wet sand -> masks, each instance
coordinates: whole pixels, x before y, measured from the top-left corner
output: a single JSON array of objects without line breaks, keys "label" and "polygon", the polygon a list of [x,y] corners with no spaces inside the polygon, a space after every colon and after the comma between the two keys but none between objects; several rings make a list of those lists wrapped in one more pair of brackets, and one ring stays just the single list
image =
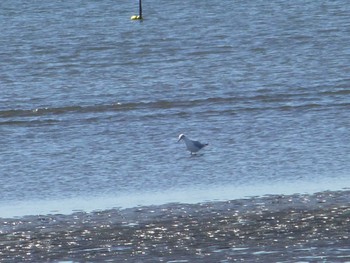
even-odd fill
[{"label": "wet sand", "polygon": [[350,262],[350,190],[345,191],[316,193],[312,195],[275,195],[228,201],[193,204],[170,204],[159,206],[140,207],[120,210],[115,209],[90,213],[79,212],[71,215],[28,216],[18,219],[8,219],[0,218],[0,262],[58,262],[62,261],[75,262],[165,262],[173,263],[196,262],[234,262],[238,261],[259,262]]}]

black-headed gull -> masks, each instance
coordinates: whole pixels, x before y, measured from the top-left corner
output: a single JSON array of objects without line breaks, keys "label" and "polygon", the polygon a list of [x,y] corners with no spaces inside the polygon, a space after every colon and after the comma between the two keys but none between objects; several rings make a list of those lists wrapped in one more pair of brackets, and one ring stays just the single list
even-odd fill
[{"label": "black-headed gull", "polygon": [[192,154],[197,152],[209,144],[203,144],[198,141],[194,141],[188,138],[183,134],[180,134],[179,137],[178,142],[182,140],[184,140],[185,143],[188,151]]}]

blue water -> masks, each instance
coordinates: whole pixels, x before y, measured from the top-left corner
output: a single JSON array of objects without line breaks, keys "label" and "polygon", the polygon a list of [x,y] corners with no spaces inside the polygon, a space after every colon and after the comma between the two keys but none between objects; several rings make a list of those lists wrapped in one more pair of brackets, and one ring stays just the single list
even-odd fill
[{"label": "blue water", "polygon": [[[137,14],[137,1],[39,1],[3,0],[0,4],[0,203],[0,217],[55,212],[68,213],[74,210],[90,210],[172,202],[194,202],[278,193],[293,193],[343,189],[349,187],[350,157],[350,64],[350,6],[341,1],[288,1],[284,0],[262,1],[144,1],[144,21],[131,21],[129,16]],[[191,157],[177,138],[180,133],[210,144],[200,155]]]}]

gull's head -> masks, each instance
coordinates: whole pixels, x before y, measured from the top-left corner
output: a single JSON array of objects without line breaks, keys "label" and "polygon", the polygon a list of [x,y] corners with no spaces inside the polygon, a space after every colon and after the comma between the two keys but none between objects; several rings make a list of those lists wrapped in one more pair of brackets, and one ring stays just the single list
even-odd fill
[{"label": "gull's head", "polygon": [[184,134],[180,134],[179,137],[178,142],[185,138],[185,135]]}]

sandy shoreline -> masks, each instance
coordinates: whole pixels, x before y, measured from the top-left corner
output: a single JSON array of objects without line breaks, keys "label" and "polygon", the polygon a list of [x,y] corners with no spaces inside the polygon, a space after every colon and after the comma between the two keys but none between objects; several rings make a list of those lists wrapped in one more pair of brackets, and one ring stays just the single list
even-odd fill
[{"label": "sandy shoreline", "polygon": [[275,195],[230,201],[195,204],[170,204],[159,206],[140,207],[121,210],[115,209],[90,213],[81,212],[70,215],[29,216],[18,219],[1,219],[0,238],[0,262],[58,262],[62,261],[79,262],[101,262],[110,260],[117,262],[231,262],[239,261],[259,262],[293,262],[297,261],[312,262],[318,261],[327,262],[350,262],[350,190],[332,192],[323,192],[310,195]]}]

